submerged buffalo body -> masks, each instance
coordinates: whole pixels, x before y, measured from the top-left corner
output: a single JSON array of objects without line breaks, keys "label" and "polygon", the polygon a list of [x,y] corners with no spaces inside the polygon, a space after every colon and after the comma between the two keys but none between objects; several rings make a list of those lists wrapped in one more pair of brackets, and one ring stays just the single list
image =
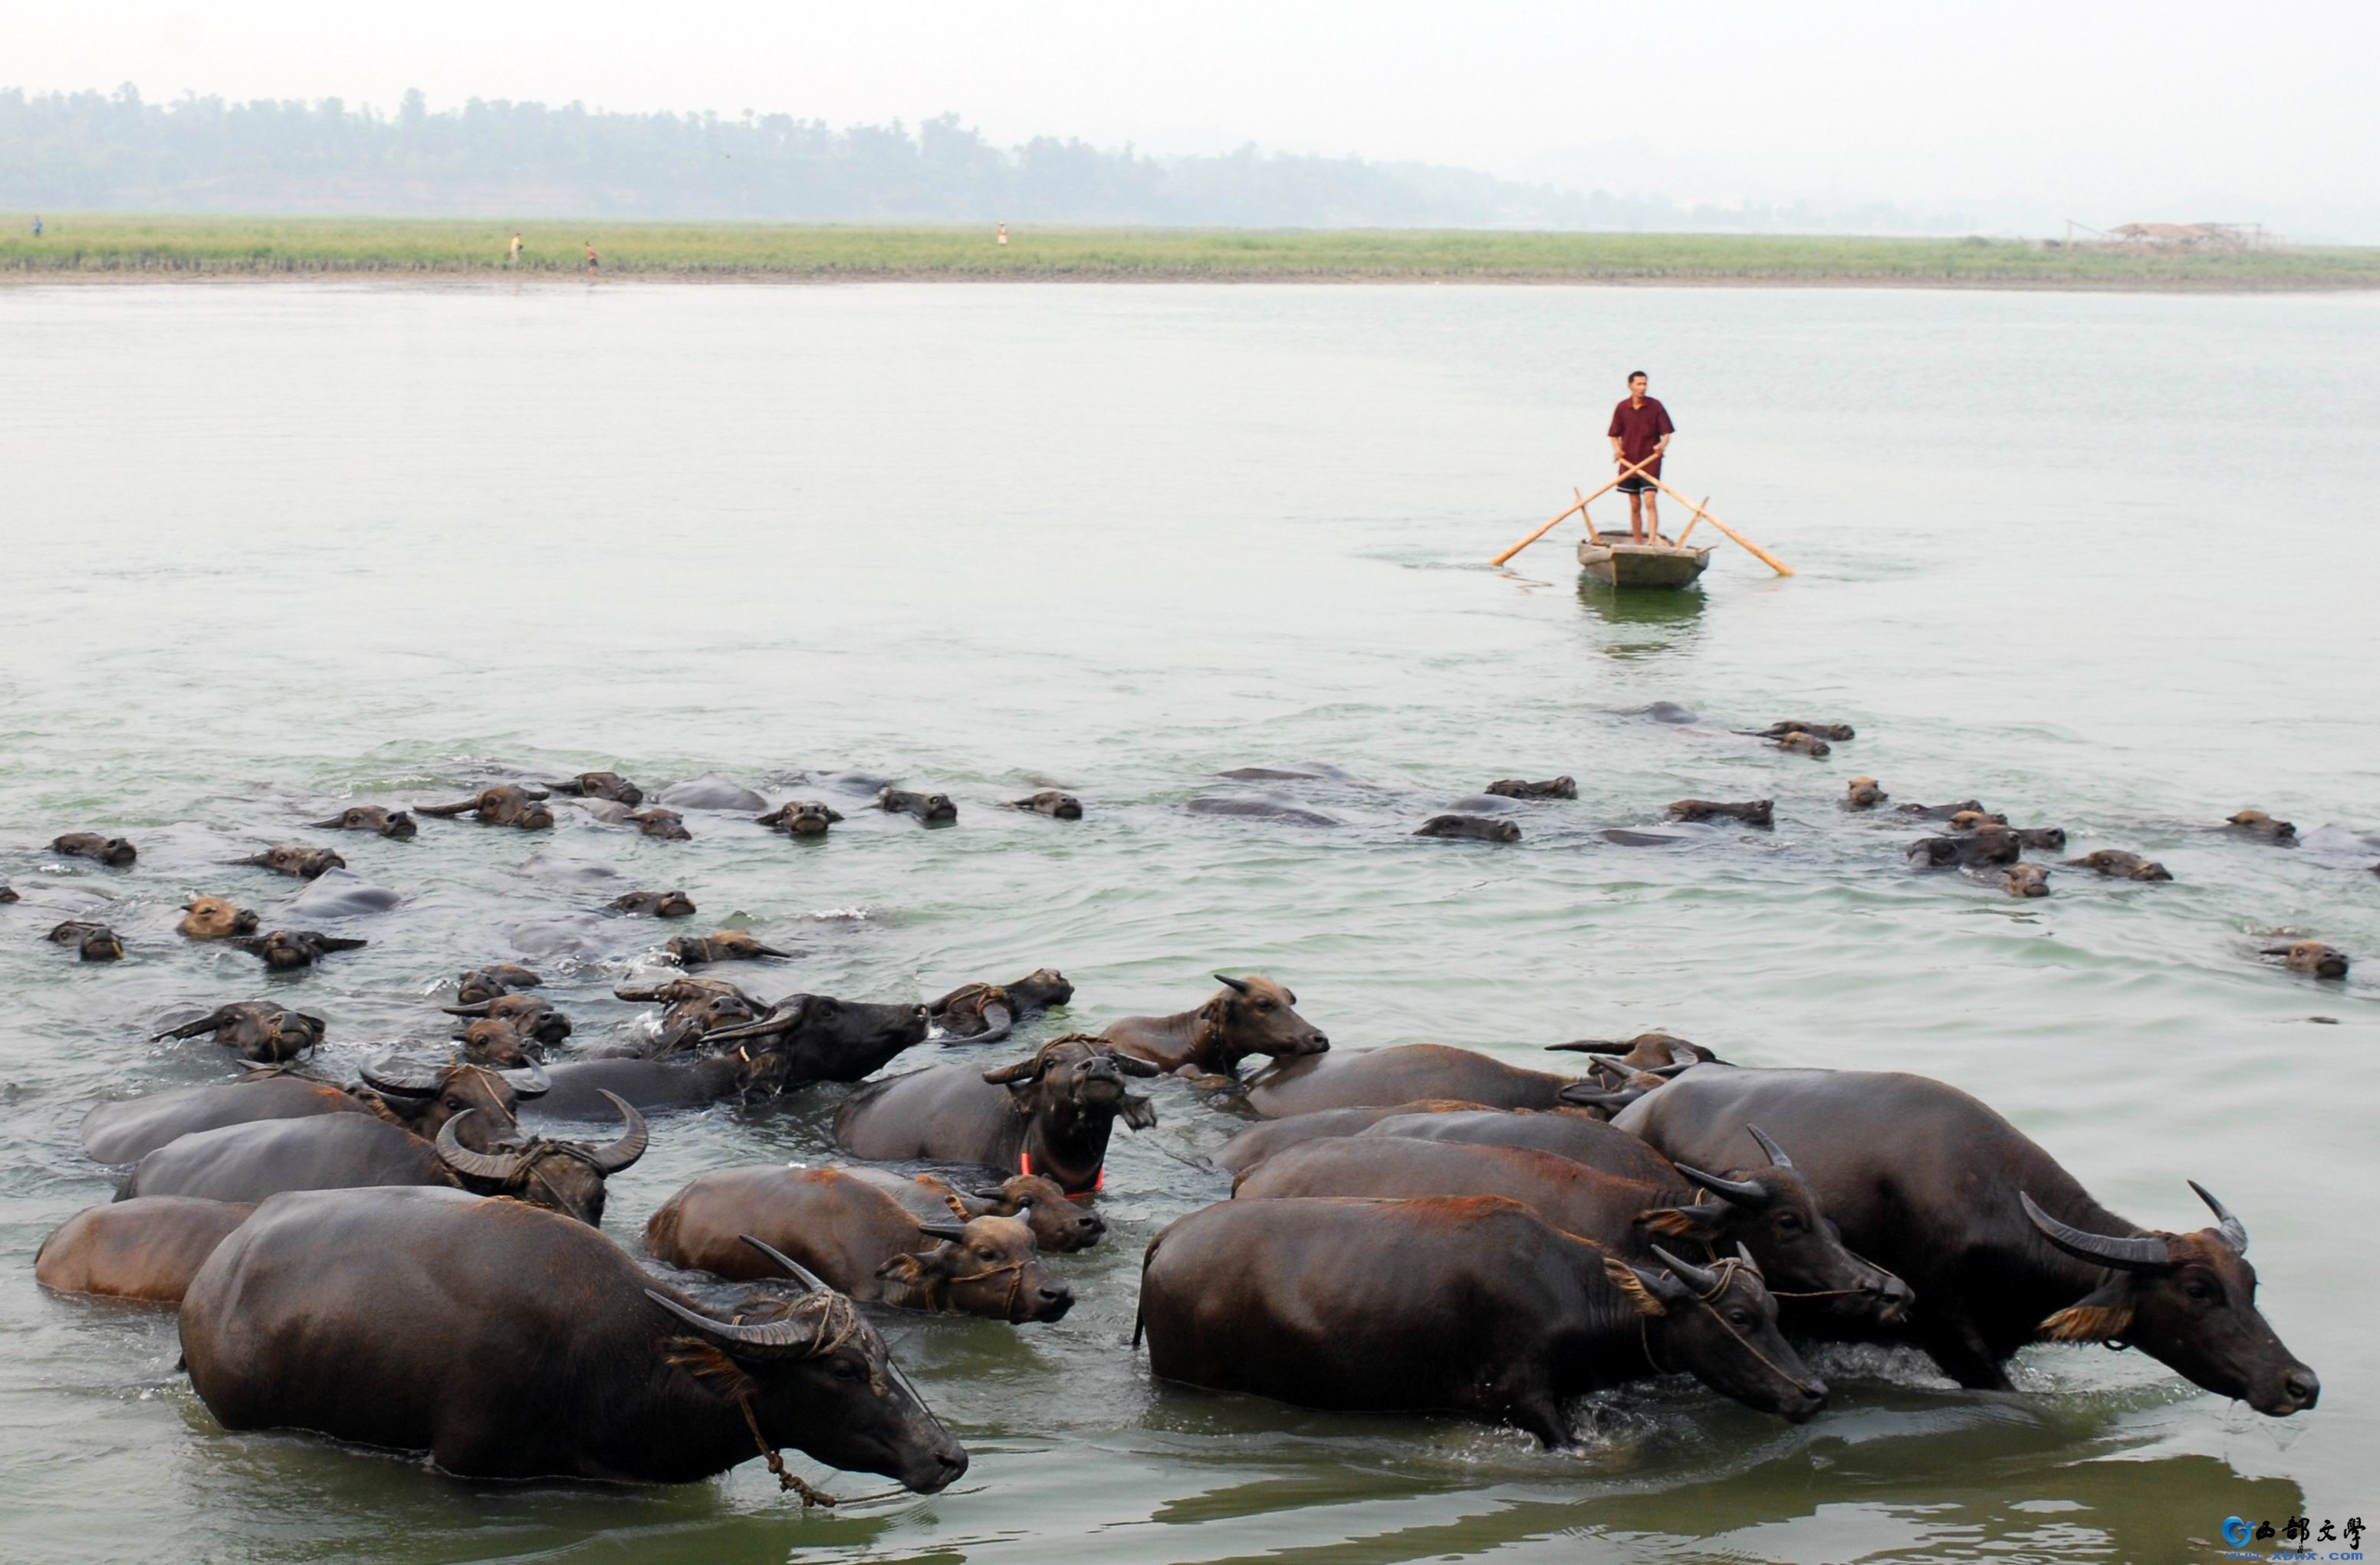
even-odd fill
[{"label": "submerged buffalo body", "polygon": [[1104,1039],[1075,1034],[1046,1044],[1029,1059],[987,1072],[964,1064],[941,1065],[867,1085],[845,1102],[835,1120],[836,1140],[857,1158],[880,1161],[912,1159],[973,1164],[1050,1178],[1071,1195],[1095,1191],[1102,1182],[1105,1152],[1117,1116],[1137,1130],[1157,1122],[1148,1100],[1128,1093],[1125,1077],[1159,1074],[1156,1065],[1117,1050]]},{"label": "submerged buffalo body", "polygon": [[2108,1212],[2048,1153],[1981,1102],[1939,1082],[1902,1074],[1745,1069],[1694,1068],[1626,1110],[1618,1122],[1677,1160],[1727,1166],[1757,1151],[1745,1127],[1755,1122],[1795,1149],[1795,1163],[1849,1247],[1900,1274],[1919,1299],[1903,1331],[1964,1387],[2009,1389],[2004,1362],[2028,1341],[2125,1341],[2202,1386],[2277,1417],[2313,1406],[2320,1390],[2315,1374],[2289,1353],[2257,1309],[2244,1228],[2213,1201],[2219,1226],[2192,1233],[2148,1231]]},{"label": "submerged buffalo body", "polygon": [[1291,1147],[1317,1140],[1357,1134],[1391,1117],[1419,1118],[1443,1113],[1480,1110],[1480,1105],[1451,1099],[1427,1099],[1410,1102],[1320,1110],[1262,1122],[1235,1135],[1214,1155],[1213,1163],[1236,1175]]},{"label": "submerged buffalo body", "polygon": [[881,1340],[842,1294],[778,1283],[747,1289],[721,1318],[648,1277],[624,1251],[590,1229],[516,1202],[482,1202],[450,1190],[355,1190],[285,1195],[270,1202],[218,1248],[190,1285],[180,1320],[182,1348],[197,1394],[228,1429],[299,1428],[365,1445],[428,1452],[443,1470],[468,1477],[692,1483],[786,1445],[838,1468],[881,1474],[920,1493],[941,1490],[966,1469],[965,1454],[892,1372]]},{"label": "submerged buffalo body", "polygon": [[1437,1044],[1416,1044],[1297,1059],[1251,1077],[1245,1093],[1249,1108],[1268,1120],[1330,1108],[1403,1103],[1425,1098],[1456,1099],[1492,1108],[1554,1108],[1561,1089],[1573,1084],[1574,1078],[1512,1066],[1474,1050]]},{"label": "submerged buffalo body", "polygon": [[35,1280],[55,1292],[126,1299],[156,1304],[178,1304],[200,1268],[217,1246],[254,1211],[253,1206],[180,1196],[156,1196],[94,1207],[77,1214],[44,1240],[35,1258]]}]

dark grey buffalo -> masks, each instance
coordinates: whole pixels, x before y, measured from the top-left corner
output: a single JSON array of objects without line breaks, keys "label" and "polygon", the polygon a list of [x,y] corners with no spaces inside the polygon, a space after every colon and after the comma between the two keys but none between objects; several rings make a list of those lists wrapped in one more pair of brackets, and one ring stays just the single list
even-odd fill
[{"label": "dark grey buffalo", "polygon": [[130,1163],[184,1134],[236,1124],[337,1113],[365,1113],[386,1118],[425,1138],[434,1138],[447,1120],[475,1109],[482,1134],[499,1138],[515,1133],[514,1112],[519,1103],[545,1090],[544,1075],[533,1068],[505,1073],[460,1062],[431,1067],[390,1058],[362,1066],[360,1084],[352,1089],[280,1071],[258,1071],[232,1082],[169,1089],[94,1106],[80,1123],[84,1147],[100,1162]]},{"label": "dark grey buffalo", "polygon": [[190,1284],[180,1318],[182,1350],[198,1396],[227,1429],[304,1429],[364,1446],[426,1451],[443,1472],[477,1478],[565,1477],[612,1482],[697,1482],[787,1445],[837,1468],[882,1474],[920,1493],[941,1490],[965,1471],[966,1456],[893,1371],[882,1341],[848,1299],[808,1280],[747,1286],[712,1309],[646,1275],[625,1252],[592,1230],[519,1203],[484,1203],[451,1190],[345,1190],[285,1195],[269,1203],[218,1247]]},{"label": "dark grey buffalo", "polygon": [[928,1003],[929,1021],[947,1040],[984,1043],[1003,1039],[1019,1021],[1035,1013],[1069,1002],[1075,987],[1056,969],[1041,968],[1008,984],[972,983],[949,992]]},{"label": "dark grey buffalo", "polygon": [[197,1019],[152,1035],[152,1042],[209,1036],[249,1060],[261,1063],[284,1063],[320,1045],[327,1028],[323,1018],[260,1001],[228,1003]]}]

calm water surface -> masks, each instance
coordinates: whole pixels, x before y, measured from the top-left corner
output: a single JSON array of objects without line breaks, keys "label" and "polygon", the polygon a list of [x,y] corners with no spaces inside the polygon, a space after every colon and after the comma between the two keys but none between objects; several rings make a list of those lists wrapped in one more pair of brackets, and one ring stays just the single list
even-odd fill
[{"label": "calm water surface", "polygon": [[[2380,1070],[2380,689],[2371,604],[2380,557],[2380,299],[1552,288],[698,287],[374,288],[300,285],[0,290],[0,877],[27,894],[0,922],[0,1551],[23,1559],[1398,1560],[1470,1556],[1770,1560],[2210,1558],[2221,1518],[2380,1518],[2380,1380],[2367,1217]],[[1545,1041],[1668,1026],[1743,1062],[1918,1069],[1983,1095],[2136,1221],[2196,1227],[2195,1176],[2248,1221],[2270,1319],[2325,1381],[2318,1411],[2277,1424],[2202,1393],[2138,1354],[2034,1350],[2013,1397],[1954,1392],[1914,1358],[1832,1353],[1833,1407],[1798,1430],[1670,1383],[1583,1405],[1577,1451],[1452,1420],[1342,1417],[1155,1386],[1125,1343],[1146,1238],[1224,1187],[1193,1164],[1233,1122],[1162,1084],[1157,1130],[1118,1141],[1101,1250],[1058,1263],[1084,1301],[1054,1328],[890,1318],[895,1350],[976,1458],[957,1488],[800,1518],[758,1467],[669,1492],[467,1486],[400,1459],[217,1428],[176,1372],[173,1316],[45,1296],[30,1280],[42,1235],[112,1189],[74,1133],[93,1099],[228,1074],[221,1049],[143,1041],[176,1009],[273,992],[333,1018],[335,1063],[436,1036],[435,992],[462,965],[526,955],[592,1039],[635,1016],[608,991],[667,930],[585,912],[630,884],[689,888],[704,913],[804,950],[756,984],[890,1001],[1054,964],[1079,985],[1069,1025],[1196,1002],[1226,964],[1281,976],[1342,1049],[1437,1038],[1533,1059]],[[349,801],[455,796],[500,767],[617,768],[650,784],[713,768],[783,797],[799,769],[878,770],[958,796],[955,831],[860,817],[801,850],[733,816],[694,816],[695,843],[648,843],[571,812],[550,836],[429,822],[415,843],[336,839],[355,868],[407,900],[357,927],[370,949],[285,982],[171,935],[176,904],[201,891],[274,909],[291,883],[220,865]],[[1682,429],[1670,477],[1802,570],[1785,582],[1727,546],[1695,596],[1615,601],[1551,538],[1500,573],[1484,560],[1606,474],[1600,431],[1625,370],[1643,365]],[[2169,864],[2169,887],[2057,879],[2046,903],[1899,866],[1909,828],[1835,807],[1861,771],[1908,801],[1965,797]],[[773,1111],[673,1120],[614,1191],[607,1229],[632,1245],[651,1208],[702,1169],[824,1155],[835,1088]],[[1312,831],[1184,815],[1227,766],[1328,759],[1371,783],[1288,789],[1345,824]],[[1493,777],[1567,771],[1582,799],[1533,810],[1517,847],[1415,842],[1412,824]],[[1685,795],[1777,799],[1774,833],[1708,830],[1663,850],[1602,840]],[[2278,929],[2314,933],[2370,961],[2344,986],[2270,971],[2252,952]],[[1728,734],[1785,715],[1855,722],[1860,738],[1816,763]],[[102,900],[132,955],[84,967],[39,936]],[[135,836],[137,869],[56,864],[41,844],[80,827]],[[2300,823],[2295,852],[2228,840],[2209,824],[2252,803]],[[1085,797],[1079,826],[990,807],[1051,782]],[[1630,714],[1658,699],[1706,714],[1685,728]],[[885,1486],[796,1465],[845,1495]]]}]

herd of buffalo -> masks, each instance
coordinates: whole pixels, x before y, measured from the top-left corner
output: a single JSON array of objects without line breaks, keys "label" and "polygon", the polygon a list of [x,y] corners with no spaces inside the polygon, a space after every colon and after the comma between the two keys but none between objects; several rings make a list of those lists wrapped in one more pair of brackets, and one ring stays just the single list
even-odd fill
[{"label": "herd of buffalo", "polygon": [[[1329,1409],[1460,1412],[1566,1443],[1565,1402],[1595,1389],[1675,1374],[1785,1420],[1809,1419],[1830,1394],[1802,1346],[1830,1339],[1912,1344],[1962,1388],[2008,1389],[2010,1355],[2037,1341],[2137,1347],[2199,1386],[2278,1417],[2313,1407],[2320,1385],[2259,1314],[2244,1223],[2192,1183],[2215,1222],[2197,1231],[2144,1228],[2106,1208],[2046,1150],[1967,1093],[1914,1074],[1741,1067],[1670,1035],[1550,1045],[1584,1068],[1573,1075],[1438,1043],[1336,1050],[1279,981],[1237,976],[1182,1013],[1065,1031],[1073,985],[1050,968],[908,1005],[798,992],[768,1001],[704,969],[787,954],[737,930],[667,941],[671,976],[615,989],[647,1012],[619,1037],[590,1044],[527,966],[484,964],[454,982],[450,1058],[376,1057],[343,1081],[319,1066],[326,1020],[268,1000],[224,1005],[158,1035],[222,1045],[244,1074],[97,1104],[80,1122],[88,1154],[123,1171],[115,1200],[75,1215],[42,1244],[35,1271],[52,1291],[175,1304],[190,1383],[226,1428],[288,1428],[429,1455],[463,1476],[691,1482],[760,1456],[791,1489],[781,1449],[934,1493],[965,1472],[967,1456],[891,1361],[871,1311],[958,1313],[1022,1326],[1063,1316],[1075,1295],[1046,1258],[1100,1244],[1110,1136],[1156,1124],[1160,1090],[1212,1128],[1202,1171],[1230,1195],[1168,1225],[1146,1245],[1132,1342],[1159,1378]],[[840,1166],[765,1164],[709,1171],[667,1197],[643,1228],[641,1258],[601,1232],[607,1182],[647,1154],[657,1121],[722,1104],[761,1105],[827,1084],[850,1084],[832,1123]],[[409,809],[358,805],[314,826],[409,839],[424,815],[540,831],[559,792],[653,837],[686,834],[682,815],[613,771]],[[1907,809],[1943,827],[1908,850],[1919,864],[1999,871],[2014,895],[2046,892],[2047,873],[2023,853],[2064,846],[2057,829],[2015,827],[1974,802]],[[185,938],[235,942],[287,973],[364,943],[305,929],[261,929],[258,915],[210,895],[184,908]],[[330,849],[285,843],[246,862],[305,880],[342,864]],[[842,815],[800,799],[754,817],[793,836],[823,834]],[[123,952],[113,930],[84,917],[49,936],[95,961]],[[138,857],[123,839],[77,831],[52,851],[116,867]],[[877,807],[934,823],[956,817],[947,795],[883,790]],[[1673,815],[1767,825],[1769,804],[1680,800]],[[2156,864],[2108,849],[2069,863],[2136,880],[2168,878]],[[2344,977],[2344,955],[2311,940],[2272,952],[2314,977]],[[690,916],[685,892],[634,891],[613,904],[621,915]],[[1422,832],[1501,840],[1506,817],[1436,816]],[[1815,755],[1850,730],[1795,722],[1762,736]],[[1494,782],[1489,799],[1574,798],[1561,779]],[[1049,790],[1014,807],[1078,820],[1080,801]],[[2287,843],[2290,827],[2248,810],[2229,829]],[[1845,807],[1884,808],[1881,785],[1857,778]],[[877,1073],[919,1044],[935,1062],[887,1077]]]}]

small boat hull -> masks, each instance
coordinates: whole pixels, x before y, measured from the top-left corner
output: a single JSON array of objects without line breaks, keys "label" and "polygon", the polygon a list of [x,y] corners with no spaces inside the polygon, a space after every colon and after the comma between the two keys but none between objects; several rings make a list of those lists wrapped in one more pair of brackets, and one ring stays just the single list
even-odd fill
[{"label": "small boat hull", "polygon": [[1632,541],[1626,535],[1591,534],[1578,545],[1578,558],[1583,569],[1597,579],[1617,588],[1682,588],[1694,581],[1705,571],[1711,550]]}]

